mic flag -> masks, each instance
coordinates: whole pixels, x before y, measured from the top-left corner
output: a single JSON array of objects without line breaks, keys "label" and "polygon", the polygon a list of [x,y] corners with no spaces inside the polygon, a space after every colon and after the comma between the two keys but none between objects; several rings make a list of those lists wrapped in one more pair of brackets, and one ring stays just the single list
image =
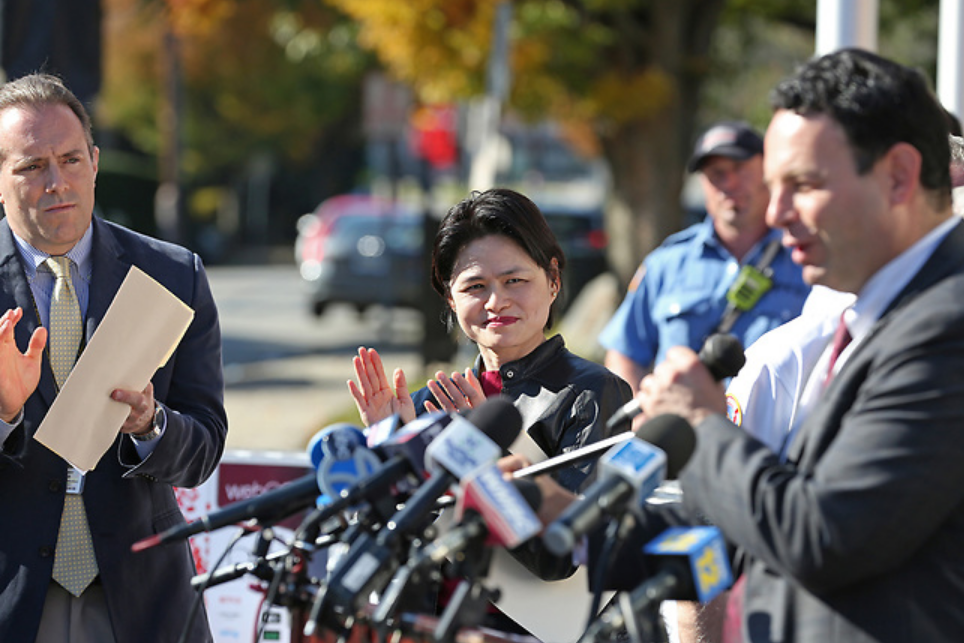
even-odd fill
[{"label": "mic flag", "polygon": [[318,477],[319,485],[323,493],[332,499],[342,497],[360,481],[373,475],[382,465],[381,459],[366,446],[366,438],[360,430],[355,429],[351,431],[345,430],[330,432],[322,438],[321,445],[323,456],[318,465]]},{"label": "mic flag", "polygon": [[601,613],[580,639],[580,643],[610,641],[620,629],[634,627],[638,615],[651,613],[663,600],[696,600],[705,604],[731,586],[733,581],[723,537],[718,528],[710,526],[669,528],[644,546],[643,551],[648,568],[655,572],[628,595],[623,594]]},{"label": "mic flag", "polygon": [[679,600],[697,600],[702,603],[707,603],[732,585],[733,579],[723,537],[718,528],[710,526],[700,527],[673,527],[668,529],[655,539],[646,544],[643,549],[645,555],[652,558],[679,559],[688,570],[684,577],[692,582],[685,585],[679,595]]}]

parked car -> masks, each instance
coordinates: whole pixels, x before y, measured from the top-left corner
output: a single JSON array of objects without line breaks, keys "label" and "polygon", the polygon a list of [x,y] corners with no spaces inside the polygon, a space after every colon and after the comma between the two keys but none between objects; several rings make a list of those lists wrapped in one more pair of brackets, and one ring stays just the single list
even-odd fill
[{"label": "parked car", "polygon": [[[352,195],[329,199],[313,213],[302,218],[296,243],[296,256],[302,277],[308,287],[310,309],[317,316],[322,315],[331,303],[350,303],[362,312],[372,305],[396,306],[424,310],[425,296],[436,296],[429,290],[427,270],[428,259],[423,249],[423,239],[432,237],[433,231],[425,232],[423,225],[437,225],[435,221],[427,223],[414,210],[374,197]],[[602,210],[568,209],[554,204],[543,211],[567,258],[567,265],[564,275],[563,311],[590,280],[608,269],[606,254],[607,239],[603,227]]]},{"label": "parked car", "polygon": [[421,217],[406,212],[380,213],[356,213],[337,217],[328,224],[324,237],[319,242],[314,257],[301,261],[300,274],[309,287],[311,311],[317,316],[322,315],[330,304],[338,302],[353,304],[361,313],[373,305],[419,307],[425,288],[425,271],[422,250],[423,223]]},{"label": "parked car", "polygon": [[569,209],[547,206],[543,211],[549,226],[553,231],[566,257],[566,266],[563,277],[563,292],[565,297],[561,311],[565,311],[588,282],[609,269],[607,254],[608,238],[604,229],[604,222],[602,210]]}]

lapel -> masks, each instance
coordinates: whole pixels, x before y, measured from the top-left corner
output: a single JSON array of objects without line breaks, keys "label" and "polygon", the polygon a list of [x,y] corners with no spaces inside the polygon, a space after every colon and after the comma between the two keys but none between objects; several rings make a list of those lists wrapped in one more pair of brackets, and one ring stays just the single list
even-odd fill
[{"label": "lapel", "polygon": [[87,314],[85,324],[85,338],[88,343],[94,332],[104,317],[115,295],[119,289],[131,265],[124,250],[115,238],[110,226],[95,216],[92,221],[94,226],[91,252],[92,268]]},{"label": "lapel", "polygon": [[788,460],[805,466],[820,456],[838,432],[843,416],[851,406],[870,366],[869,361],[865,356],[872,348],[875,339],[886,326],[922,293],[943,279],[953,274],[964,272],[964,225],[959,223],[946,236],[920,270],[887,308],[830,383],[823,397],[806,420],[788,449]]}]

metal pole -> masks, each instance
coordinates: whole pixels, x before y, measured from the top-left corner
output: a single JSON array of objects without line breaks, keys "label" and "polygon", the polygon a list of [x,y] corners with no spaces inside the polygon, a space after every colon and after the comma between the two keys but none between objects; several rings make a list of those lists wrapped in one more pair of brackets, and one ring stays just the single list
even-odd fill
[{"label": "metal pole", "polygon": [[857,47],[871,51],[877,51],[878,17],[878,0],[818,0],[816,33],[815,54],[819,56],[845,47]]},{"label": "metal pole", "polygon": [[508,95],[510,85],[509,54],[509,33],[513,13],[512,2],[503,0],[496,9],[492,46],[489,59],[486,95],[473,112],[477,119],[478,137],[469,177],[469,187],[473,190],[486,190],[494,185],[498,161],[499,129],[501,118],[501,108]]},{"label": "metal pole", "polygon": [[939,18],[937,77],[937,94],[944,107],[959,118],[964,117],[964,48],[964,3],[960,0],[941,0]]}]

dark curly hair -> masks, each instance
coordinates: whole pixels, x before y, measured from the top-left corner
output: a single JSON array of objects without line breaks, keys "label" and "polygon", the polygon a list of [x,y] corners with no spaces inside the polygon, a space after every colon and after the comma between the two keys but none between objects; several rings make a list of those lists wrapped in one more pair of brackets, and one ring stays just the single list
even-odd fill
[{"label": "dark curly hair", "polygon": [[790,110],[802,115],[827,114],[841,126],[852,149],[858,173],[864,174],[897,143],[906,142],[918,150],[923,158],[919,179],[922,185],[934,195],[933,204],[941,210],[951,202],[951,183],[949,173],[948,120],[944,109],[934,95],[921,73],[875,54],[859,49],[844,49],[806,62],[791,76],[779,83],[771,93],[770,100],[772,108]]}]

